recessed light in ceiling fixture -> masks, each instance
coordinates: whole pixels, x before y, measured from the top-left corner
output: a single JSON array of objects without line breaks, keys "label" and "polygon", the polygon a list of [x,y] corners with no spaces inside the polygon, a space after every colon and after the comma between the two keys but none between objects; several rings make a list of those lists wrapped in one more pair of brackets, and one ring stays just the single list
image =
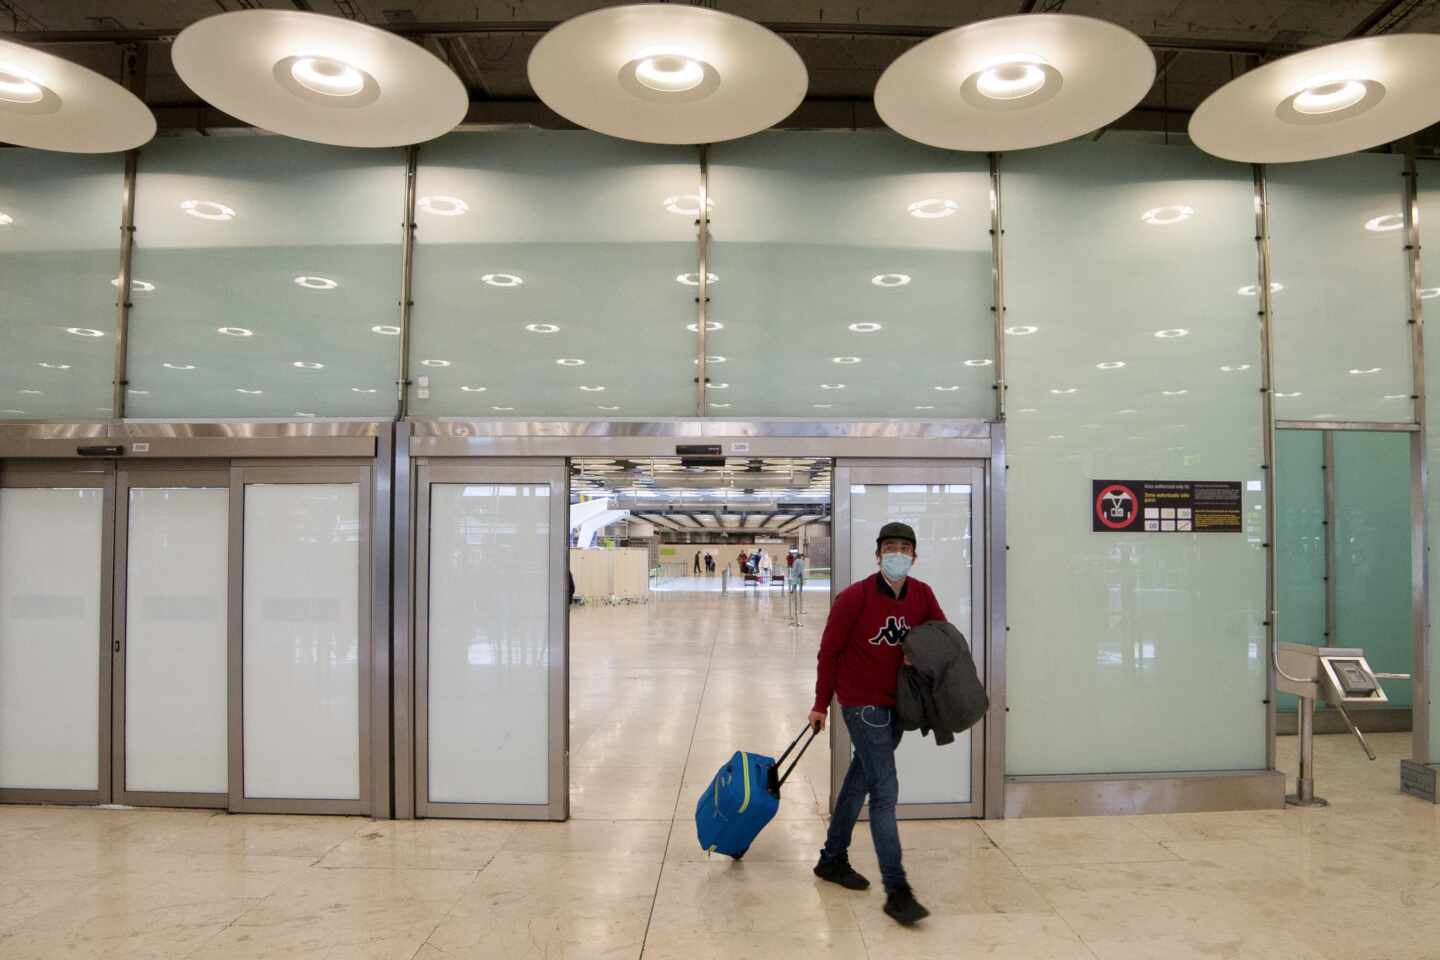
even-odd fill
[{"label": "recessed light in ceiling fixture", "polygon": [[33,78],[15,66],[7,63],[0,63],[0,103],[26,106],[39,103],[46,98],[46,88]]},{"label": "recessed light in ceiling fixture", "polygon": [[459,197],[437,195],[422,197],[417,202],[417,209],[422,212],[438,216],[459,216],[465,214],[469,209],[467,202]]},{"label": "recessed light in ceiling fixture", "polygon": [[78,64],[10,40],[0,41],[0,114],[5,116],[3,140],[16,146],[75,153],[114,153],[141,146],[153,137],[157,126],[152,112],[128,90],[96,72]]},{"label": "recessed light in ceiling fixture", "polygon": [[[679,274],[675,278],[678,283],[689,286],[699,286],[699,276],[698,272]],[[718,276],[707,271],[706,276],[706,281],[707,285],[712,285],[718,283]]]},{"label": "recessed light in ceiling fixture", "polygon": [[1367,220],[1364,226],[1367,231],[1374,232],[1388,232],[1401,229],[1404,225],[1403,214],[1395,213],[1375,217]]},{"label": "recessed light in ceiling fixture", "polygon": [[1170,225],[1190,219],[1194,214],[1194,209],[1187,205],[1169,205],[1146,210],[1142,215],[1142,221],[1151,225]]},{"label": "recessed light in ceiling fixture", "polygon": [[65,332],[72,335],[87,338],[101,338],[105,336],[104,332],[96,329],[76,327],[66,327]]},{"label": "recessed light in ceiling fixture", "polygon": [[1038,326],[1028,325],[1019,325],[1005,328],[1005,333],[1014,336],[1023,336],[1032,335],[1040,330]]},{"label": "recessed light in ceiling fixture", "polygon": [[958,212],[959,206],[957,202],[951,199],[930,198],[911,202],[907,208],[907,212],[913,217],[921,219],[938,219],[948,217]]},{"label": "recessed light in ceiling fixture", "polygon": [[253,336],[253,331],[246,328],[226,326],[217,328],[217,333],[228,336],[245,338]]},{"label": "recessed light in ceiling fixture", "polygon": [[[714,332],[723,329],[723,324],[719,322],[706,320],[706,332]],[[692,332],[698,332],[698,321],[687,325],[686,329]]]},{"label": "recessed light in ceiling fixture", "polygon": [[1161,339],[1167,339],[1180,338],[1188,336],[1189,331],[1186,329],[1177,328],[1173,329],[1168,329],[1155,332],[1154,337]]},{"label": "recessed light in ceiling fixture", "polygon": [[374,80],[368,74],[345,62],[334,58],[317,56],[303,56],[285,59],[289,64],[289,72],[292,79],[306,90],[327,97],[354,97],[364,91],[368,81],[373,84]]},{"label": "recessed light in ceiling fixture", "polygon": [[517,275],[506,273],[487,273],[481,277],[482,282],[493,287],[508,288],[518,287],[524,284],[523,278]]},{"label": "recessed light in ceiling fixture", "polygon": [[234,209],[218,201],[188,199],[180,203],[180,209],[188,215],[200,219],[211,221],[228,221],[237,217]]},{"label": "recessed light in ceiling fixture", "polygon": [[909,275],[898,273],[884,273],[872,277],[871,282],[873,285],[885,288],[890,288],[908,285],[912,279]]},{"label": "recessed light in ceiling fixture", "polygon": [[313,370],[324,369],[325,363],[310,361],[294,361],[291,365],[300,369]]},{"label": "recessed light in ceiling fixture", "polygon": [[[1055,85],[1049,92],[1050,97],[1057,92],[1061,79],[1059,73],[1042,58],[1033,54],[1007,54],[996,58],[992,65],[971,74],[962,86],[962,95],[972,99],[976,94],[990,101],[1013,101],[1041,94],[1049,82]],[[984,107],[989,105],[978,103],[975,105]]]},{"label": "recessed light in ceiling fixture", "polygon": [[293,281],[296,285],[307,289],[325,291],[332,290],[338,287],[338,281],[328,278],[316,276],[296,276]]},{"label": "recessed light in ceiling fixture", "polygon": [[377,334],[394,336],[399,335],[401,331],[398,326],[390,325],[376,325],[371,327],[372,332]]},{"label": "recessed light in ceiling fixture", "polygon": [[[143,280],[131,279],[131,288],[132,292],[151,292],[156,289],[154,284]],[[118,289],[120,285],[120,278],[116,277],[110,281],[110,285]]]}]

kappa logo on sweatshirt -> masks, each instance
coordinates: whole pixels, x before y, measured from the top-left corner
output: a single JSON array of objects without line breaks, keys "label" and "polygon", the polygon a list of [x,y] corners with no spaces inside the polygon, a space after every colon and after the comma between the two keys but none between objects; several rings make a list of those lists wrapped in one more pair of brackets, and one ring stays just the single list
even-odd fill
[{"label": "kappa logo on sweatshirt", "polygon": [[885,624],[876,635],[869,640],[870,644],[877,645],[885,644],[892,646],[899,646],[910,630],[908,623],[904,617],[889,616]]}]

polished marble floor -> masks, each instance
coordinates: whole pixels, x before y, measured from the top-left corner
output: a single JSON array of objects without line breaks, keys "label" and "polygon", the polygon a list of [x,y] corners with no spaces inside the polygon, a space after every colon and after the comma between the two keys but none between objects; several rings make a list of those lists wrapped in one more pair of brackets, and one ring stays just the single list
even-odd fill
[{"label": "polished marble floor", "polygon": [[[934,915],[915,930],[898,928],[882,914],[879,889],[855,894],[815,880],[808,871],[823,837],[828,756],[819,741],[786,789],[782,811],[741,863],[702,855],[693,836],[692,805],[712,772],[736,745],[777,750],[804,722],[825,597],[809,597],[803,628],[787,627],[783,596],[673,594],[646,605],[576,610],[574,619],[572,821],[562,824],[434,821],[380,822],[350,818],[243,816],[187,811],[0,807],[0,958],[277,958],[395,960],[458,958],[1002,958],[1205,958],[1209,960],[1417,960],[1440,957],[1440,809],[1397,794],[1398,765],[1410,742],[1401,734],[1373,738],[1381,759],[1370,764],[1349,737],[1323,737],[1317,744],[1318,791],[1332,802],[1326,809],[1096,819],[902,823],[911,881]],[[859,869],[879,879],[867,834],[858,831],[853,858]],[[1293,740],[1284,739],[1280,766],[1294,770]]]}]

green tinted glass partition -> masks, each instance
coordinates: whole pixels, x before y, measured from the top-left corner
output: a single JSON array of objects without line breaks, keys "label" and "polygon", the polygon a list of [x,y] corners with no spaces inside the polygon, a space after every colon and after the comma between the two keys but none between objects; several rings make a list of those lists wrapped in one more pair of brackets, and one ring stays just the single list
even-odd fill
[{"label": "green tinted glass partition", "polygon": [[[1403,157],[1368,153],[1306,163],[1278,164],[1266,168],[1270,208],[1274,374],[1277,420],[1408,421],[1412,420],[1408,298],[1405,282],[1405,241],[1401,218]],[[1253,277],[1236,282],[1248,295],[1240,297],[1255,306]]]},{"label": "green tinted glass partition", "polygon": [[711,246],[710,334],[707,338],[711,411],[715,415],[822,417],[986,417],[994,415],[994,330],[988,163],[983,155],[934,150],[889,133],[767,132],[710,148]]},{"label": "green tinted glass partition", "polygon": [[124,161],[120,156],[77,156],[22,149],[0,149],[0,420],[105,419],[111,415],[115,341],[119,247]]},{"label": "green tinted glass partition", "polygon": [[[1440,608],[1440,564],[1434,561],[1433,547],[1440,534],[1440,483],[1433,476],[1426,487],[1426,529],[1432,558],[1428,564],[1429,590],[1428,626],[1426,640],[1428,676],[1422,678],[1427,685],[1428,719],[1428,756],[1415,758],[1430,763],[1440,763],[1440,668]],[[1424,244],[1422,232],[1421,257],[1421,310],[1433,318],[1440,314],[1440,243]],[[1420,220],[1422,225],[1440,224],[1440,161],[1417,163]],[[1426,464],[1440,465],[1440,390],[1432,386],[1426,392]],[[1432,346],[1425,354],[1425,376],[1428,385],[1440,385],[1440,351]]]},{"label": "green tinted glass partition", "polygon": [[693,148],[638,145],[588,132],[456,133],[421,147],[418,171],[409,411],[416,416],[571,417],[689,416],[695,413],[694,365],[696,338],[695,288],[676,280],[697,270],[698,246],[694,204],[699,185],[698,152]]},{"label": "green tinted glass partition", "polygon": [[[1276,509],[1277,641],[1324,646],[1326,641],[1324,459],[1324,432],[1316,430],[1279,430],[1276,434]],[[1294,711],[1297,700],[1290,694],[1278,693],[1278,710]]]},{"label": "green tinted glass partition", "polygon": [[[1411,571],[1410,452],[1411,438],[1408,433],[1337,431],[1333,435],[1334,453],[1336,624],[1332,645],[1362,647],[1372,668],[1379,672],[1410,673],[1413,662]],[[1393,706],[1408,707],[1413,700],[1410,681],[1384,681],[1384,689]]]},{"label": "green tinted glass partition", "polygon": [[[1255,271],[1253,187],[1249,167],[1219,161],[1190,148],[1080,142],[1004,156],[1009,405],[1008,529],[1007,774],[1026,775],[1262,769],[1266,766],[1265,571],[1258,327],[1254,302],[1234,293]],[[1242,484],[1242,533],[1092,533],[1093,479],[1234,481]]]},{"label": "green tinted glass partition", "polygon": [[404,190],[403,151],[330,148],[281,137],[159,139],[144,147],[139,164],[128,375],[128,415],[137,418],[244,418],[324,416],[392,416],[397,408],[399,291]]}]

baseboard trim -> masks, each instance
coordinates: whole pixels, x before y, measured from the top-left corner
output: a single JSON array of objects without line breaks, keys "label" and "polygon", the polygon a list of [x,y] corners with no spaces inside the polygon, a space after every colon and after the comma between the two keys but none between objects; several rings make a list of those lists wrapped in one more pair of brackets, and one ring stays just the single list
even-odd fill
[{"label": "baseboard trim", "polygon": [[1285,775],[1277,770],[1044,777],[1006,777],[1005,812],[1006,818],[1103,816],[1278,809],[1284,807]]}]

